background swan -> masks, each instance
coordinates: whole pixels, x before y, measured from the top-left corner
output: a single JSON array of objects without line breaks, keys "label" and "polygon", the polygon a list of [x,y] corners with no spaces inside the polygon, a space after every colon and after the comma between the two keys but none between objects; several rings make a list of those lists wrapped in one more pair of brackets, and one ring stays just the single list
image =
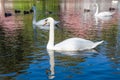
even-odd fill
[{"label": "background swan", "polygon": [[107,17],[111,16],[116,12],[111,12],[107,11],[101,12],[99,14],[99,7],[97,3],[95,3],[96,7],[96,11],[94,15],[94,16],[99,18],[102,17]]},{"label": "background swan", "polygon": [[54,19],[52,17],[48,17],[45,21],[46,24],[50,23],[48,24],[50,24],[49,39],[47,46],[47,49],[51,50],[62,51],[75,51],[86,50],[95,48],[97,46],[103,42],[104,41],[97,42],[93,42],[89,40],[87,40],[80,38],[70,38],[63,41],[55,45],[54,44]]},{"label": "background swan", "polygon": [[[45,20],[46,19],[44,19],[37,21],[36,20],[36,6],[32,6],[33,12],[33,22],[32,20],[33,25],[34,25],[41,29],[49,29],[49,25],[47,24],[45,28],[43,25],[43,24]],[[54,23],[55,25],[59,23],[59,21],[55,21]]]}]

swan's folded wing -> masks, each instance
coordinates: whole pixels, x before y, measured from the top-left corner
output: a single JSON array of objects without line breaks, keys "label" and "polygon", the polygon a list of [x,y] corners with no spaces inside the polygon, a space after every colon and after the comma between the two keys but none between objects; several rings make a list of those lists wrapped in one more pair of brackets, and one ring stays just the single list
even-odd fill
[{"label": "swan's folded wing", "polygon": [[67,51],[77,51],[82,50],[91,49],[91,47],[95,44],[91,41],[79,38],[71,38],[66,40],[65,40],[55,45],[54,49],[56,50]]}]

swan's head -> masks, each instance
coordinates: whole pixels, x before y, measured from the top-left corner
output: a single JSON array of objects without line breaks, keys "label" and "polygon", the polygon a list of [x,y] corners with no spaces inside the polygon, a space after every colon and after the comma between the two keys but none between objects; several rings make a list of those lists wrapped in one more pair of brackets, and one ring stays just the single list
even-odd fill
[{"label": "swan's head", "polygon": [[54,23],[54,19],[51,17],[49,17],[45,19],[44,25],[50,24],[49,25]]}]

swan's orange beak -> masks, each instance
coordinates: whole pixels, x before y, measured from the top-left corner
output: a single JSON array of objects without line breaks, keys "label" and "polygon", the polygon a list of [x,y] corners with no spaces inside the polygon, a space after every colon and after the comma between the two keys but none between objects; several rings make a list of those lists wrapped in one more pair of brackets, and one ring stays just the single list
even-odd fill
[{"label": "swan's orange beak", "polygon": [[47,24],[47,20],[46,19],[43,25],[44,26]]}]

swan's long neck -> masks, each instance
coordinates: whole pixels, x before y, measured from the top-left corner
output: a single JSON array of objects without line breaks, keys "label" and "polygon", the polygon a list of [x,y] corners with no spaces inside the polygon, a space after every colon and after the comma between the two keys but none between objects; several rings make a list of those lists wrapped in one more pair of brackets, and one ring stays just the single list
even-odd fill
[{"label": "swan's long neck", "polygon": [[53,19],[50,23],[50,27],[49,36],[49,40],[47,45],[47,49],[49,49],[53,50],[54,48],[54,21]]},{"label": "swan's long neck", "polygon": [[96,6],[96,8],[95,17],[98,13],[99,7],[97,3],[95,4]]},{"label": "swan's long neck", "polygon": [[34,12],[33,15],[33,24],[37,23],[36,22],[36,7],[34,7],[33,12]]}]

